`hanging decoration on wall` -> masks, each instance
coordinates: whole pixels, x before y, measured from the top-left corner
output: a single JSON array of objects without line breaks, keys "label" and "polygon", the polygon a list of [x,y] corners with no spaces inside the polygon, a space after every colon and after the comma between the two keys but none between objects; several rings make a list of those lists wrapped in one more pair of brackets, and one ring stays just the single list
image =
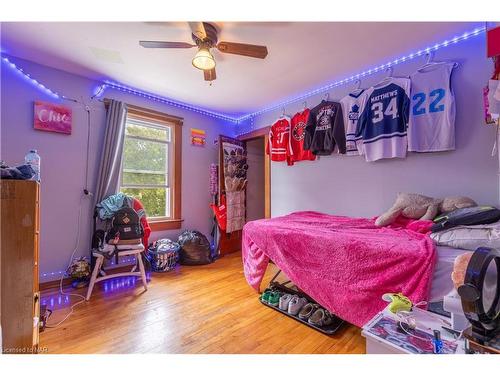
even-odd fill
[{"label": "hanging decoration on wall", "polygon": [[191,144],[195,146],[200,146],[204,147],[206,144],[206,132],[203,130],[199,129],[191,128]]},{"label": "hanging decoration on wall", "polygon": [[72,113],[71,108],[65,106],[39,101],[34,101],[34,129],[71,135],[72,129]]},{"label": "hanging decoration on wall", "polygon": [[245,215],[246,205],[245,192],[247,181],[247,172],[248,168],[247,159],[246,147],[244,143],[235,139],[221,136],[221,150],[220,161],[221,165],[220,177],[222,181],[221,194],[225,193],[226,197],[226,227],[225,232],[230,233],[238,231],[242,229],[245,223],[246,213]]},{"label": "hanging decoration on wall", "polygon": [[252,120],[258,116],[268,112],[276,111],[291,104],[295,103],[320,94],[324,94],[338,87],[346,85],[366,77],[392,69],[395,65],[399,65],[408,62],[412,61],[417,58],[428,55],[438,50],[460,43],[469,39],[485,33],[486,28],[483,26],[456,36],[434,44],[427,47],[396,58],[385,63],[336,81],[327,84],[284,101],[276,103],[271,106],[262,109],[239,117],[237,123],[243,123],[250,119],[250,124],[246,123],[245,125],[238,129],[237,135],[244,134],[256,130]]},{"label": "hanging decoration on wall", "polygon": [[490,58],[500,56],[500,26],[498,26],[494,28],[487,31],[487,57]]}]

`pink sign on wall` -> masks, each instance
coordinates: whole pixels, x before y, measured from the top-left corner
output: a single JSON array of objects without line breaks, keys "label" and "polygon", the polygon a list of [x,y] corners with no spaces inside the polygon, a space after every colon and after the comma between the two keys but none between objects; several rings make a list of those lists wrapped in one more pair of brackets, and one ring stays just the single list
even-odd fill
[{"label": "pink sign on wall", "polygon": [[35,101],[34,106],[34,129],[67,134],[71,134],[72,128],[72,113],[70,108],[63,106],[39,101]]}]

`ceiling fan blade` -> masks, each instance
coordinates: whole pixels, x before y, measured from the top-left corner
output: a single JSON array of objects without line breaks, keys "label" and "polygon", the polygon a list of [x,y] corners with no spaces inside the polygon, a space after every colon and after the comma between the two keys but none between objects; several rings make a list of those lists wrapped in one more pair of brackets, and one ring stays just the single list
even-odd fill
[{"label": "ceiling fan blade", "polygon": [[176,42],[154,41],[139,41],[139,43],[142,47],[147,48],[189,48],[196,47],[196,45],[185,42]]},{"label": "ceiling fan blade", "polygon": [[204,70],[204,77],[205,81],[212,81],[216,79],[216,72],[214,67],[213,69],[209,70]]},{"label": "ceiling fan blade", "polygon": [[266,46],[262,46],[249,44],[238,43],[226,42],[220,42],[216,47],[220,52],[245,56],[264,59],[267,55],[268,51]]},{"label": "ceiling fan blade", "polygon": [[202,40],[206,38],[208,36],[207,35],[203,22],[188,22],[189,25],[193,34],[198,38]]}]

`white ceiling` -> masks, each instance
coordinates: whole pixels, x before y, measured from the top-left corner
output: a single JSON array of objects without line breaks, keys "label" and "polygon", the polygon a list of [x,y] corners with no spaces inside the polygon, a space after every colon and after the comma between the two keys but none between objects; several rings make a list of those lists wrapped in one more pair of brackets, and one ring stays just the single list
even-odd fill
[{"label": "white ceiling", "polygon": [[232,115],[246,114],[335,80],[385,62],[390,59],[473,29],[478,24],[464,23],[422,23],[288,22],[244,23],[230,22],[216,23],[220,29],[219,40],[267,45],[270,54],[263,60],[214,52],[217,63],[217,79],[211,87],[203,79],[203,74],[190,64],[196,49],[144,49],[138,45],[138,40],[191,41],[189,25],[183,22],[117,22],[93,23],[2,23],[2,52],[97,80],[108,79],[171,98]]}]

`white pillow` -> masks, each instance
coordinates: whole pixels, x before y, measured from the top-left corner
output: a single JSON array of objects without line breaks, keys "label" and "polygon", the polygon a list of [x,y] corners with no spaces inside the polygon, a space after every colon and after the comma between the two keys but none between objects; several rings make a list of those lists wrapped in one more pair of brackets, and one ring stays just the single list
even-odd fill
[{"label": "white pillow", "polygon": [[437,245],[446,246],[470,250],[474,251],[479,247],[483,247],[500,248],[500,222],[496,222],[496,223],[481,225],[459,226],[431,234],[431,238],[435,241]]}]

